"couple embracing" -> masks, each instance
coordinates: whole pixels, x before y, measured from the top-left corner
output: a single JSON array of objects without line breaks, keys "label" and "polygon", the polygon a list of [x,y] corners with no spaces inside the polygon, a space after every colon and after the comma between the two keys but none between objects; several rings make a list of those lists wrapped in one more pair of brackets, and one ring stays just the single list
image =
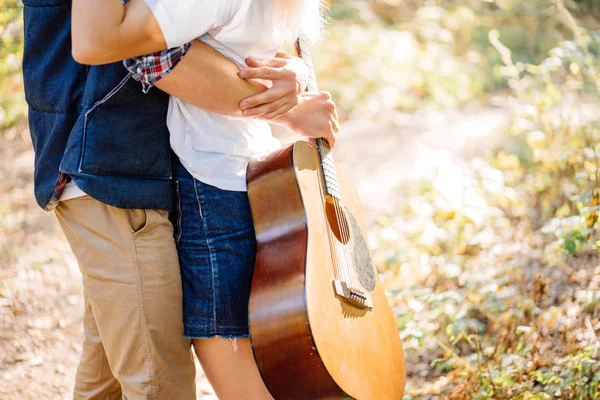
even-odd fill
[{"label": "couple embracing", "polygon": [[272,137],[267,121],[279,124],[306,138],[325,137],[333,146],[338,130],[337,115],[328,93],[305,93],[307,72],[299,59],[279,52],[283,43],[301,34],[318,39],[322,24],[320,1],[316,0],[131,0],[125,4],[120,0],[25,0],[25,47],[23,70],[35,159],[35,194],[40,207],[54,211],[79,264],[84,279],[84,343],[74,391],[74,399],[195,399],[195,369],[191,351],[192,346],[219,399],[271,399],[260,377],[248,338],[248,301],[257,244],[246,191],[246,167],[251,158],[277,149],[280,143]]}]

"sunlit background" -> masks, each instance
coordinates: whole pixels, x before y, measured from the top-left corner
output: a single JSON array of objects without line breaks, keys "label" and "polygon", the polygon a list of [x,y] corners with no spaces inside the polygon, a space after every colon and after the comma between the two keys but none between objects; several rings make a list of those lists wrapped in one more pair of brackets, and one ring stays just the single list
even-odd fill
[{"label": "sunlit background", "polygon": [[[600,277],[598,221],[600,206],[599,164],[600,46],[600,7],[596,1],[555,0],[351,0],[329,2],[330,19],[325,40],[314,48],[320,88],[332,92],[343,122],[337,160],[355,180],[366,209],[374,258],[390,296],[406,355],[408,379],[406,399],[600,399]],[[70,399],[82,333],[82,302],[79,269],[54,219],[35,205],[32,182],[33,162],[20,69],[23,36],[21,2],[0,0],[0,297],[0,399]],[[198,393],[201,399],[215,398],[199,370]]]}]

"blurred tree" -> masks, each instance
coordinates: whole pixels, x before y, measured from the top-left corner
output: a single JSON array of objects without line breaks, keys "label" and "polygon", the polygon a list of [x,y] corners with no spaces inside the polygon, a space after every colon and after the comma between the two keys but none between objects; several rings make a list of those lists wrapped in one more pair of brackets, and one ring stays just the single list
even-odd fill
[{"label": "blurred tree", "polygon": [[24,117],[26,110],[24,99],[20,69],[23,50],[22,2],[18,0],[0,0],[0,131],[4,128],[10,126],[20,119]]}]

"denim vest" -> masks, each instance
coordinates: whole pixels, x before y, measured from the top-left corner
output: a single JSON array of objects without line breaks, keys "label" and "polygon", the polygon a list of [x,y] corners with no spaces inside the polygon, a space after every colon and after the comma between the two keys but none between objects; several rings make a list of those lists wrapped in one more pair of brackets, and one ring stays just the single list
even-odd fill
[{"label": "denim vest", "polygon": [[120,63],[94,67],[80,65],[73,60],[71,53],[71,0],[24,0],[25,41],[23,72],[26,98],[29,108],[29,123],[35,154],[35,195],[39,206],[47,208],[61,172],[69,175],[80,189],[101,202],[121,208],[172,209],[172,189],[169,138],[166,122],[168,95],[158,90],[143,95],[141,86]]}]

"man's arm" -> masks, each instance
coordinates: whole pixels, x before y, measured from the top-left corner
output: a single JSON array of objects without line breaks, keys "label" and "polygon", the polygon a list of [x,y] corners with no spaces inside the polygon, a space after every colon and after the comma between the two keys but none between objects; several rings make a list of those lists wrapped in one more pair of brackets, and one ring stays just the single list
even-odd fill
[{"label": "man's arm", "polygon": [[[301,60],[293,57],[284,60],[281,54],[273,60],[264,62],[248,59],[248,63],[251,67],[240,71],[234,63],[220,53],[201,41],[196,40],[191,44],[126,61],[126,65],[136,79],[141,80],[146,89],[153,86],[207,111],[238,117],[245,116],[271,120],[284,114],[297,105],[299,92],[304,90],[306,72]],[[274,83],[269,89],[257,82],[244,78],[246,76],[252,78],[269,79]]]},{"label": "man's arm", "polygon": [[[222,19],[227,8],[223,4],[200,0],[190,3],[190,8],[173,8],[174,15],[161,14],[160,22],[143,0],[131,0],[124,7],[120,0],[73,0],[72,26],[73,46],[73,56],[77,61],[89,64],[106,63],[162,50],[170,45],[176,46],[181,45],[205,32],[213,22]],[[250,78],[266,78],[274,83],[272,89],[276,87],[280,92],[287,93],[279,84],[278,79],[292,84],[294,95],[298,95],[299,87],[296,83],[296,75],[284,68],[286,61],[282,58],[274,60],[281,65],[262,65],[239,72],[237,66],[209,46],[197,41],[180,65],[157,85],[168,93],[207,110],[229,115],[252,117],[265,116],[269,119],[280,117],[278,123],[286,124],[292,130],[299,124],[304,124],[304,119],[295,117],[289,120],[285,113],[293,108],[297,101],[287,102],[280,99],[272,102],[266,107],[261,106],[266,100],[263,94],[268,89]],[[192,17],[195,7],[206,12],[204,24]],[[173,27],[173,16],[177,16],[176,21],[181,22],[180,30]],[[329,110],[325,113],[328,119],[334,110]],[[335,129],[329,121],[330,130]],[[196,74],[194,68],[201,68]],[[167,27],[170,34],[164,32]],[[261,101],[255,101],[257,95]],[[277,91],[271,90],[271,95]]]},{"label": "man's arm", "polygon": [[[261,107],[277,104],[281,101],[298,104],[297,89],[302,86],[302,82],[297,84],[295,73],[286,72],[284,68],[268,68],[269,79],[284,82],[281,86],[289,89],[275,89],[275,85],[269,89],[258,83],[240,78],[238,69],[236,65],[211,47],[200,41],[196,40],[183,58],[171,69],[155,84],[158,88],[168,93],[207,111],[234,116],[243,116],[239,104],[242,98]],[[339,130],[335,105],[327,93],[306,93],[301,96],[301,103],[296,107],[291,107],[289,113],[283,106],[270,113],[272,122],[284,126],[298,134],[309,138],[324,137],[334,146],[337,132]],[[251,68],[251,73],[262,77],[261,67]],[[253,99],[261,95],[257,102]]]},{"label": "man's arm", "polygon": [[75,60],[88,65],[106,64],[183,45],[199,37],[229,20],[241,5],[241,0],[230,0],[226,2],[210,0],[189,0],[185,2],[178,0],[130,0],[123,4],[123,0],[72,0],[72,49]]},{"label": "man's arm", "polygon": [[143,0],[132,0],[123,6],[122,0],[73,0],[72,7],[72,48],[73,58],[80,63],[91,65],[106,64],[145,54],[156,52],[168,48],[167,44],[157,20],[150,9]]},{"label": "man's arm", "polygon": [[[72,21],[72,52],[76,61],[86,64],[103,64],[159,51],[171,47],[176,47],[196,38],[227,17],[235,8],[232,3],[228,4],[206,0],[195,0],[184,7],[175,0],[129,0],[124,6],[121,0],[73,0]],[[228,115],[273,119],[289,111],[299,103],[297,97],[304,89],[303,81],[306,74],[296,72],[299,62],[281,53],[276,58],[265,63],[248,58],[248,68],[240,72],[242,80],[237,75],[237,67],[223,56],[197,40],[196,45],[178,67],[161,82],[156,85],[168,93],[207,110]],[[256,82],[252,78],[271,80],[273,84],[270,90]],[[232,80],[231,75],[239,78]]]},{"label": "man's arm", "polygon": [[[299,73],[293,62],[282,55],[265,64],[249,59],[249,68],[242,71],[242,80],[238,75],[237,66],[208,46],[196,40],[196,44],[175,71],[171,72],[157,86],[167,92],[206,110],[228,115],[273,119],[291,110],[298,102],[297,95],[301,94],[303,73]],[[142,54],[153,53],[166,48],[169,36],[171,42],[179,42],[189,35],[198,35],[210,26],[210,21],[219,19],[227,7],[206,1],[198,1],[190,5],[182,17],[181,35],[171,28],[171,35],[167,35],[164,30],[165,26],[172,28],[172,23],[163,15],[160,26],[157,18],[144,0],[129,0],[125,6],[121,0],[73,0],[72,25],[73,56],[78,62],[92,65],[112,62]],[[203,23],[189,19],[193,7],[199,7],[205,10]],[[271,89],[249,79],[262,77],[273,81]]]},{"label": "man's arm", "polygon": [[157,82],[155,86],[167,93],[207,111],[225,115],[241,117],[240,102],[244,99],[267,91],[267,87],[254,81],[241,78],[238,74],[240,69],[230,60],[208,45],[196,39],[186,55],[169,73]]}]

